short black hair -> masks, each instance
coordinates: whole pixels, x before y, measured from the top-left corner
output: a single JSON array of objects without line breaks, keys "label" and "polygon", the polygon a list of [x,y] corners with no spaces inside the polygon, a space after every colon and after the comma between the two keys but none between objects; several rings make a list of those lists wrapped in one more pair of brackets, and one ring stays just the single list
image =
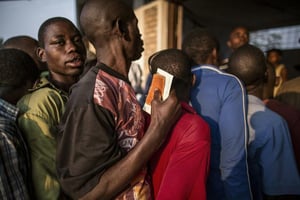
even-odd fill
[{"label": "short black hair", "polygon": [[16,49],[1,49],[0,52],[0,88],[14,88],[19,87],[26,83],[28,80],[33,82],[38,78],[39,74],[39,72],[35,62],[34,61],[28,54],[23,51]]},{"label": "short black hair", "polygon": [[35,39],[29,36],[25,35],[17,35],[19,36],[15,36],[8,38],[5,42],[4,40],[3,46],[4,48],[9,47],[9,48],[11,47],[15,47],[19,45],[19,42],[22,42],[22,40],[27,40],[25,39],[32,41],[32,43],[36,44],[37,47],[38,45],[38,41]]},{"label": "short black hair", "polygon": [[271,52],[275,52],[280,56],[282,56],[283,53],[281,52],[283,51],[277,48],[273,48],[271,49],[270,49],[266,51],[266,54],[268,57]]},{"label": "short black hair", "polygon": [[156,73],[157,69],[159,68],[171,74],[175,77],[184,81],[189,82],[191,77],[191,69],[192,63],[191,65],[191,60],[182,50],[176,49],[166,49],[157,52],[150,56],[148,62],[150,70],[149,70],[152,74]]},{"label": "short black hair", "polygon": [[267,67],[266,59],[262,50],[255,46],[250,44],[247,44],[240,47],[230,56],[227,71],[232,74],[236,75],[242,82],[244,82],[245,86],[254,85],[256,85],[260,84],[265,81],[265,78]]},{"label": "short black hair", "polygon": [[182,50],[193,60],[195,64],[200,64],[205,62],[213,50],[215,48],[218,52],[219,48],[219,43],[216,37],[206,29],[198,28],[197,28],[188,33],[184,38],[182,44]]},{"label": "short black hair", "polygon": [[[53,17],[51,18],[50,18],[43,22],[40,26],[38,32],[38,36],[39,46],[43,48],[44,48],[44,39],[45,33],[48,27],[49,26],[53,24],[54,23],[62,21],[72,24],[75,28],[75,26],[72,21],[71,21],[68,19],[64,17]],[[76,28],[78,31],[77,27]]]},{"label": "short black hair", "polygon": [[189,91],[192,85],[192,78],[193,76],[191,70],[192,63],[190,58],[181,50],[177,49],[166,49],[155,53],[151,56],[150,57],[148,63],[149,63],[150,71],[152,74],[156,73],[158,68],[159,68],[173,75],[173,79],[171,88],[174,88],[179,99],[182,100],[186,101],[188,97]]}]

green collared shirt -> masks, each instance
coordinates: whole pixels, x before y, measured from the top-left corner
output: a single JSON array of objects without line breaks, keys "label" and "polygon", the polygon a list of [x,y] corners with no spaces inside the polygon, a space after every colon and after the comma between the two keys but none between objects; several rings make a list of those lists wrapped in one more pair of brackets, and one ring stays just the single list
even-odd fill
[{"label": "green collared shirt", "polygon": [[68,94],[52,85],[45,76],[41,78],[30,91],[31,92],[20,99],[17,105],[20,110],[20,115],[18,120],[20,128],[24,133],[28,142],[32,161],[32,170],[33,182],[36,198],[37,199],[41,200],[52,199],[50,200],[58,199],[60,192],[60,187],[57,179],[56,170],[56,163],[55,159],[56,155],[56,132],[57,126],[65,109],[65,104],[68,98]]}]

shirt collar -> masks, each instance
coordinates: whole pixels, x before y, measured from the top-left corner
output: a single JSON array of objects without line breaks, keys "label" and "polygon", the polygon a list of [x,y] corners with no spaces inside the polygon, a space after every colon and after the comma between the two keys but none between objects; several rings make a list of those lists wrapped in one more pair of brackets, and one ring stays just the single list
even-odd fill
[{"label": "shirt collar", "polygon": [[67,92],[64,91],[58,88],[47,79],[47,77],[42,77],[38,79],[32,89],[28,90],[31,92],[35,91],[41,89],[39,88],[49,87],[53,89],[54,89],[61,94],[63,94],[67,95]]},{"label": "shirt collar", "polygon": [[130,83],[129,79],[124,76],[116,71],[109,67],[103,63],[101,63],[96,67],[98,67],[102,70],[111,75],[117,77],[117,78],[125,81],[126,82],[130,84]]},{"label": "shirt collar", "polygon": [[187,103],[182,101],[181,104],[182,107],[185,112],[189,112],[190,113],[196,114],[196,112],[193,108],[192,106]]}]

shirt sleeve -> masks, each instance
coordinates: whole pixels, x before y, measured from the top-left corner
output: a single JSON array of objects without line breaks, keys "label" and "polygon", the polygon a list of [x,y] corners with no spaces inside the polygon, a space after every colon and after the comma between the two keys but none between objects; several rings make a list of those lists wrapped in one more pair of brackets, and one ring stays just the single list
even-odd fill
[{"label": "shirt sleeve", "polygon": [[234,79],[229,81],[225,87],[224,95],[225,102],[223,102],[222,108],[220,114],[219,127],[221,139],[221,157],[220,161],[221,177],[224,183],[225,192],[228,199],[251,199],[251,193],[247,162],[247,145],[248,131],[246,113],[246,95],[243,86],[236,80]]},{"label": "shirt sleeve", "polygon": [[36,198],[43,197],[43,199],[53,199],[58,197],[60,192],[60,187],[57,179],[55,161],[56,149],[56,145],[55,138],[53,134],[54,131],[52,126],[54,122],[41,115],[34,114],[29,112],[22,115],[18,118],[19,125],[26,136],[27,141],[29,145],[30,152],[32,165],[32,177],[35,193]]},{"label": "shirt sleeve", "polygon": [[57,157],[57,164],[58,176],[62,187],[65,193],[73,198],[77,199],[94,188],[98,182],[105,170],[121,159],[124,154],[117,142],[117,134],[114,129],[115,125],[112,113],[100,106],[93,104],[87,104],[86,106],[78,108],[74,108],[66,111],[59,129]]}]

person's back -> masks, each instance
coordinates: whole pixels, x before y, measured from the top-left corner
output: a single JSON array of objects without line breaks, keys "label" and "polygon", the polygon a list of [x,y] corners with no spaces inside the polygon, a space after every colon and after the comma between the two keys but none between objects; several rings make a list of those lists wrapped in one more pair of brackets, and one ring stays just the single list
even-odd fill
[{"label": "person's back", "polygon": [[158,200],[170,199],[175,200],[187,199],[192,200],[206,199],[206,183],[208,175],[210,155],[210,147],[211,141],[209,128],[208,124],[204,121],[189,104],[189,92],[194,80],[191,70],[191,64],[189,58],[181,50],[175,49],[167,49],[154,53],[149,59],[149,64],[151,69],[151,73],[155,75],[159,68],[173,75],[172,87],[176,90],[176,93],[181,102],[183,111],[180,117],[172,129],[167,139],[160,149],[155,155],[151,163],[152,180],[154,191],[154,198]]},{"label": "person's back", "polygon": [[15,104],[24,95],[25,95],[32,86],[35,80],[38,76],[38,71],[34,60],[24,52],[16,49],[1,49],[0,52],[0,151],[1,155],[0,164],[0,199],[6,200],[15,199],[23,199],[25,200],[33,198],[32,191],[30,160],[27,144],[22,132],[20,130],[17,123],[17,119],[19,111]]},{"label": "person's back", "polygon": [[286,121],[281,116],[267,108],[262,101],[263,96],[264,84],[266,80],[267,71],[266,62],[263,52],[257,47],[250,45],[246,45],[236,50],[230,58],[228,71],[241,79],[247,88],[248,96],[248,118],[249,132],[248,157],[250,169],[252,189],[255,199],[262,199],[264,195],[270,196],[291,195],[300,195],[300,176],[297,167],[293,151],[290,135]]},{"label": "person's back", "polygon": [[247,135],[248,133],[246,121],[246,103],[244,87],[240,81],[233,75],[222,72],[215,66],[217,62],[217,56],[218,44],[215,38],[208,32],[199,30],[195,30],[185,37],[182,45],[183,51],[189,55],[198,66],[193,66],[192,71],[196,76],[196,82],[191,91],[191,103],[196,110],[210,125],[212,139],[210,169],[207,186],[207,191],[208,199],[252,199],[251,195],[247,163]]},{"label": "person's back", "polygon": [[271,64],[267,62],[267,81],[264,85],[264,88],[263,93],[264,91],[263,99],[265,104],[268,108],[282,116],[286,121],[288,125],[291,136],[292,143],[294,148],[295,157],[297,162],[298,168],[299,173],[300,171],[300,118],[300,110],[298,110],[294,107],[290,105],[280,101],[276,99],[275,100],[273,95],[276,77],[274,68]]},{"label": "person's back", "polygon": [[65,109],[65,103],[67,102],[69,89],[73,84],[77,82],[82,71],[86,55],[86,51],[79,31],[71,21],[66,18],[60,17],[54,17],[46,20],[42,23],[39,29],[38,34],[40,46],[37,50],[41,60],[46,63],[49,71],[49,75],[39,79],[29,93],[19,100],[17,105],[20,110],[20,116],[18,120],[20,127],[25,135],[29,145],[32,161],[32,173],[35,198],[40,200],[45,199],[58,199],[61,194],[61,189],[57,179],[56,166],[56,148],[57,126]]}]

